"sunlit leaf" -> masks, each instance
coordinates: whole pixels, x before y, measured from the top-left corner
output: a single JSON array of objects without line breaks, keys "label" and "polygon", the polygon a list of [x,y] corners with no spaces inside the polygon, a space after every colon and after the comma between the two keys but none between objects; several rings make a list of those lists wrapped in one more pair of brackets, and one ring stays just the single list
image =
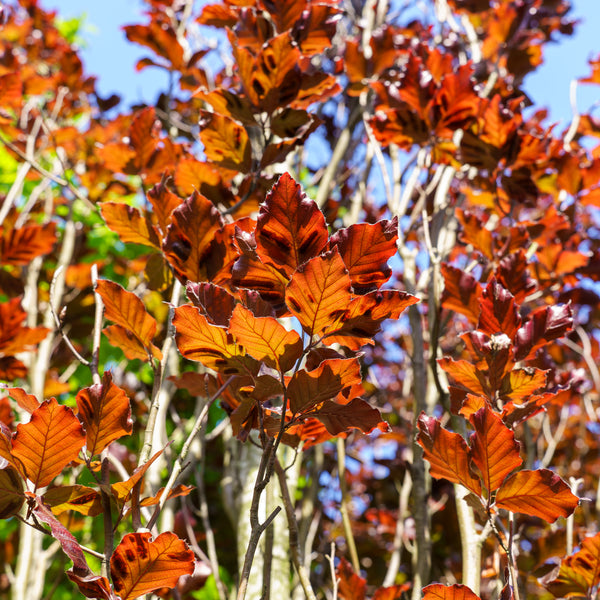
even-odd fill
[{"label": "sunlit leaf", "polygon": [[299,320],[303,328],[309,335],[322,336],[337,330],[351,300],[351,281],[337,248],[326,254],[312,259],[307,263],[299,267],[292,277],[286,291],[286,301],[291,311]]},{"label": "sunlit leaf", "polygon": [[52,222],[42,225],[29,223],[20,227],[7,230],[0,226],[0,264],[9,265],[28,265],[35,257],[44,255],[51,252],[57,239],[56,234],[56,224]]},{"label": "sunlit leaf", "polygon": [[144,217],[138,209],[123,203],[109,202],[105,202],[100,205],[100,210],[105,221],[110,230],[117,232],[122,242],[142,244],[160,250],[160,241],[155,230],[148,217]]},{"label": "sunlit leaf", "polygon": [[70,408],[58,404],[53,398],[44,402],[32,413],[30,422],[19,424],[13,442],[12,455],[23,463],[28,480],[32,481],[36,488],[46,486],[72,461],[76,459],[85,442],[85,434],[80,422],[75,416]]},{"label": "sunlit leaf", "polygon": [[275,319],[271,317],[255,317],[253,313],[239,303],[234,310],[230,321],[229,330],[239,344],[243,346],[250,355],[272,367],[284,372],[290,369],[301,356],[303,345],[302,341],[297,332],[287,330]]},{"label": "sunlit leaf", "polygon": [[176,330],[176,340],[179,350],[185,358],[201,362],[205,366],[225,374],[246,374],[258,371],[258,364],[255,360],[248,356],[242,347],[235,343],[225,328],[211,324],[196,308],[189,305],[185,305],[176,308],[173,323]]},{"label": "sunlit leaf", "polygon": [[441,265],[441,271],[444,278],[445,284],[444,290],[442,296],[442,306],[449,310],[455,311],[467,317],[472,324],[477,324],[481,310],[480,300],[482,292],[482,288],[478,281],[470,274],[444,263]]},{"label": "sunlit leaf", "polygon": [[578,505],[579,499],[571,492],[569,487],[558,475],[547,469],[540,469],[536,470],[522,470],[509,477],[502,485],[496,495],[496,507],[541,518],[551,523],[559,517],[568,517]]},{"label": "sunlit leaf", "polygon": [[431,584],[423,588],[423,600],[480,600],[480,598],[467,586],[460,584],[455,584],[450,586],[446,586],[441,584]]},{"label": "sunlit leaf", "polygon": [[130,402],[125,391],[113,383],[111,373],[107,371],[102,376],[102,383],[93,385],[78,392],[76,399],[79,414],[86,431],[86,444],[87,450],[91,456],[101,453],[111,442],[131,433],[133,428],[131,417],[131,411]]},{"label": "sunlit leaf", "polygon": [[125,290],[118,284],[108,280],[98,280],[96,288],[97,293],[101,296],[104,304],[106,318],[133,334],[151,355],[159,355],[160,351],[152,343],[157,327],[156,321],[147,311],[142,301],[134,294]]},{"label": "sunlit leaf", "polygon": [[388,264],[388,260],[397,253],[396,243],[398,235],[398,223],[396,217],[390,221],[385,220],[372,224],[363,223],[351,225],[350,227],[338,230],[331,238],[329,247],[337,247],[349,273],[355,293],[363,294],[378,288],[389,279],[392,271]]},{"label": "sunlit leaf", "polygon": [[512,339],[516,333],[521,323],[521,318],[519,314],[518,308],[511,293],[505,289],[493,278],[483,291],[481,298],[481,312],[479,320],[478,329],[489,335],[503,333]]},{"label": "sunlit leaf", "polygon": [[336,359],[324,360],[316,369],[309,371],[302,369],[294,373],[287,386],[291,412],[295,414],[300,413],[326,400],[334,397],[345,388],[350,387],[361,382],[360,365],[357,359]]},{"label": "sunlit leaf", "polygon": [[131,476],[127,480],[114,483],[110,487],[110,492],[119,503],[125,503],[129,501],[131,497],[132,490],[142,479],[150,465],[155,462],[164,450],[159,450],[144,464],[136,468]]},{"label": "sunlit leaf", "polygon": [[417,441],[424,451],[424,457],[430,464],[430,472],[433,477],[445,479],[453,483],[459,483],[477,495],[481,495],[481,480],[473,474],[470,465],[471,458],[469,453],[469,449],[464,439],[457,433],[450,432],[443,428],[438,420],[433,417],[429,417],[422,413],[418,419],[418,430]]},{"label": "sunlit leaf", "polygon": [[205,111],[200,111],[201,116],[200,123],[200,136],[207,158],[222,167],[246,173],[250,170],[252,157],[250,141],[246,130],[234,120],[228,117]]},{"label": "sunlit leaf", "polygon": [[508,376],[504,378],[500,393],[502,397],[520,402],[546,386],[548,371],[544,371],[540,369],[526,368],[524,369],[513,369]]},{"label": "sunlit leaf", "polygon": [[43,502],[52,509],[53,514],[58,515],[69,510],[74,510],[84,515],[91,516],[96,516],[102,513],[103,509],[100,494],[96,489],[82,485],[75,485],[71,486],[62,486],[51,488],[42,495]]},{"label": "sunlit leaf", "polygon": [[115,550],[111,558],[111,574],[115,590],[121,600],[133,600],[138,597],[161,588],[173,588],[182,575],[190,575],[194,569],[194,555],[184,542],[174,534],[169,532],[162,533],[154,541],[150,532],[126,534]]},{"label": "sunlit leaf", "polygon": [[438,360],[439,366],[456,382],[476,395],[487,396],[488,392],[484,374],[475,367],[471,362],[464,360],[455,360],[446,357]]},{"label": "sunlit leaf", "polygon": [[494,492],[502,483],[507,475],[523,463],[519,453],[520,444],[515,440],[514,433],[502,421],[500,417],[487,404],[469,418],[475,430],[470,437],[471,455],[473,462],[477,467],[483,478],[483,482],[489,493]]},{"label": "sunlit leaf", "polygon": [[336,577],[339,582],[338,594],[341,600],[364,600],[366,592],[366,580],[355,573],[350,563],[342,556],[336,570]]},{"label": "sunlit leaf", "polygon": [[388,432],[390,428],[387,422],[383,420],[380,411],[370,406],[370,404],[361,398],[354,398],[349,402],[342,404],[329,400],[324,401],[314,412],[307,413],[321,421],[331,435],[335,436],[353,429],[357,429],[366,434],[370,433],[376,428],[383,432]]},{"label": "sunlit leaf", "polygon": [[315,203],[304,194],[300,185],[293,180],[288,173],[284,173],[277,181],[261,206],[257,222],[255,237],[257,253],[263,263],[283,268],[289,276],[301,265],[318,255],[323,250],[328,238],[328,232],[324,216]]}]

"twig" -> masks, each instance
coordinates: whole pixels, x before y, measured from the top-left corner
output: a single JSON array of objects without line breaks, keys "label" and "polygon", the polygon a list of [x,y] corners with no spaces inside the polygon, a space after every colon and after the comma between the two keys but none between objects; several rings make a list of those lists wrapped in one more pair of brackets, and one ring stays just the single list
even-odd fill
[{"label": "twig", "polygon": [[93,341],[92,360],[90,366],[93,380],[95,384],[100,384],[101,381],[98,370],[101,335],[103,316],[104,307],[102,298],[96,290],[98,276],[97,265],[93,264],[91,268],[91,276],[94,289],[95,309],[95,314],[93,336]]},{"label": "twig", "polygon": [[343,438],[337,437],[337,444],[338,477],[340,483],[341,497],[340,510],[347,544],[353,568],[356,573],[360,574],[360,565],[348,509],[348,491],[345,476],[345,460],[346,456],[345,447],[345,442]]},{"label": "twig", "polygon": [[279,460],[276,460],[275,469],[279,482],[285,511],[287,516],[289,536],[289,544],[292,557],[292,561],[296,570],[305,595],[308,600],[317,600],[311,585],[309,576],[304,561],[300,544],[298,526],[294,510],[287,483],[285,472],[280,464]]},{"label": "twig", "polygon": [[148,529],[152,529],[159,515],[167,500],[168,495],[182,471],[186,459],[190,449],[191,444],[203,425],[206,416],[211,406],[220,396],[236,376],[232,375],[206,403],[197,417],[193,427],[184,444],[174,464],[168,481],[162,492],[159,502],[147,526]]},{"label": "twig", "polygon": [[335,543],[332,541],[331,546],[330,554],[326,556],[329,563],[333,586],[332,591],[332,600],[337,600],[338,594],[338,584],[339,582],[336,574],[335,563]]}]

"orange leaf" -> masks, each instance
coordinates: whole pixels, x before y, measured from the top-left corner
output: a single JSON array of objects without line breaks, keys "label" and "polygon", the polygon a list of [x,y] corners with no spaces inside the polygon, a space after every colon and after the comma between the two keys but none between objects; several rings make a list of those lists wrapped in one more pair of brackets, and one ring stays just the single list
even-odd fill
[{"label": "orange leaf", "polygon": [[105,221],[109,229],[119,234],[121,241],[125,243],[136,243],[155,248],[160,250],[161,246],[156,231],[149,220],[148,216],[143,216],[138,209],[123,203],[111,202],[105,202],[100,205],[100,210]]},{"label": "orange leaf", "polygon": [[204,150],[207,158],[222,167],[229,169],[246,173],[250,170],[252,160],[250,140],[245,128],[229,117],[200,110],[200,138],[204,146]]},{"label": "orange leaf", "polygon": [[6,230],[0,226],[0,264],[26,266],[34,259],[33,258],[47,254],[51,252],[56,241],[56,224],[53,222],[42,225],[29,223],[18,228]]},{"label": "orange leaf", "polygon": [[424,451],[424,458],[430,462],[430,474],[437,479],[442,478],[454,483],[459,483],[479,496],[481,495],[481,484],[479,478],[473,475],[470,466],[470,458],[468,446],[463,438],[457,433],[450,432],[443,428],[438,420],[433,417],[429,417],[422,413],[418,419],[418,430],[417,441]]},{"label": "orange leaf", "polygon": [[92,488],[81,485],[75,485],[71,486],[62,486],[52,488],[42,495],[43,502],[51,508],[53,513],[57,515],[68,510],[74,510],[84,515],[91,516],[95,516],[102,513],[103,509],[99,492]]},{"label": "orange leaf", "polygon": [[20,408],[24,410],[30,414],[41,405],[36,396],[27,393],[21,388],[9,388],[5,391],[7,391],[8,395],[15,400]]},{"label": "orange leaf", "polygon": [[[109,342],[113,347],[121,349],[125,355],[127,359],[132,360],[138,359],[144,361],[148,361],[148,350],[142,344],[133,332],[118,325],[111,325],[102,330]],[[162,354],[159,348],[152,344],[151,350],[153,358],[162,359]]]},{"label": "orange leaf", "polygon": [[442,274],[445,282],[445,286],[442,297],[442,306],[447,309],[455,311],[467,317],[472,324],[477,324],[481,310],[480,300],[482,289],[478,281],[470,274],[444,263],[441,267]]},{"label": "orange leaf", "polygon": [[464,242],[471,245],[485,256],[488,260],[492,261],[494,257],[493,254],[493,240],[491,231],[484,226],[483,222],[474,215],[468,211],[464,211],[457,208],[455,213],[462,226],[461,237]]},{"label": "orange leaf", "polygon": [[472,459],[482,475],[484,484],[489,493],[493,492],[498,489],[508,474],[523,463],[519,453],[519,444],[515,439],[513,431],[508,428],[487,404],[471,416],[470,420],[476,432],[470,435],[471,455]]},{"label": "orange leaf", "polygon": [[476,395],[484,396],[488,395],[487,385],[485,381],[484,374],[475,367],[471,362],[464,360],[454,360],[447,357],[438,360],[439,366],[456,382]]},{"label": "orange leaf", "polygon": [[147,311],[142,301],[134,294],[125,290],[118,284],[108,280],[99,280],[96,287],[96,291],[102,298],[105,308],[105,317],[116,324],[131,332],[147,350],[149,354],[154,355],[158,349],[153,345],[152,340],[156,332],[157,325],[155,320]]},{"label": "orange leaf", "polygon": [[24,491],[24,482],[16,468],[12,467],[10,464],[0,470],[0,519],[7,519],[18,513],[25,500]]},{"label": "orange leaf", "polygon": [[[161,182],[148,191],[147,197],[153,208],[153,214],[158,223],[158,227],[163,237],[166,235],[172,212],[181,204],[182,200],[172,192],[168,190],[164,182]],[[192,194],[193,189],[188,193]]]},{"label": "orange leaf", "polygon": [[546,386],[548,371],[532,368],[525,368],[523,369],[513,369],[504,379],[500,390],[500,394],[503,400],[507,399],[520,402],[531,395],[538,390]]},{"label": "orange leaf", "polygon": [[572,494],[568,485],[555,473],[547,469],[523,470],[516,473],[504,482],[496,494],[496,506],[511,511],[538,517],[552,523],[559,517],[568,517],[578,505],[579,499]]},{"label": "orange leaf", "polygon": [[125,391],[112,382],[112,376],[110,372],[104,372],[101,384],[95,384],[78,392],[76,399],[79,414],[86,431],[86,445],[90,456],[100,454],[111,442],[131,433],[133,426],[131,418],[131,411],[130,402]]},{"label": "orange leaf", "polygon": [[286,301],[291,311],[299,320],[303,328],[309,335],[321,336],[338,330],[351,300],[351,281],[337,248],[325,254],[314,258],[298,268],[287,287],[286,292]]},{"label": "orange leaf", "polygon": [[271,317],[256,318],[253,313],[241,304],[237,304],[233,312],[230,322],[229,331],[239,344],[243,345],[249,354],[258,360],[264,362],[271,367],[284,372],[290,369],[301,356],[303,345],[302,341],[297,332],[287,330],[275,319]]},{"label": "orange leaf", "polygon": [[363,294],[378,288],[390,278],[392,271],[388,264],[388,260],[397,253],[396,243],[398,223],[396,218],[390,221],[383,220],[373,224],[363,223],[352,225],[347,228],[338,230],[330,239],[330,248],[337,247],[351,278],[354,292],[358,294]]},{"label": "orange leaf", "polygon": [[480,597],[470,590],[470,588],[461,584],[455,584],[450,586],[446,586],[441,584],[432,584],[423,588],[423,600],[480,600]]},{"label": "orange leaf", "polygon": [[0,356],[9,356],[23,351],[37,344],[46,337],[49,329],[42,327],[31,328],[21,326],[27,316],[26,312],[22,310],[20,298],[14,298],[8,302],[0,303]]},{"label": "orange leaf", "polygon": [[197,309],[189,305],[184,305],[176,308],[173,323],[176,330],[176,340],[178,348],[184,357],[199,362],[212,369],[228,374],[243,374],[256,373],[258,369],[258,363],[246,354],[243,348],[233,341],[225,328],[211,324]]},{"label": "orange leaf", "polygon": [[46,486],[72,461],[76,459],[85,442],[85,434],[80,422],[69,408],[60,404],[53,398],[44,402],[31,414],[31,420],[27,423],[18,425],[16,434],[13,440],[12,455],[23,463],[28,480],[32,481],[36,488]]},{"label": "orange leaf", "polygon": [[562,560],[558,574],[552,579],[546,582],[546,586],[554,596],[562,598],[588,598],[592,588],[600,584],[600,532],[595,535],[584,539],[579,550]]},{"label": "orange leaf", "polygon": [[164,251],[167,258],[175,269],[181,280],[204,281],[210,279],[206,264],[216,234],[223,225],[223,221],[220,214],[210,200],[195,192],[171,213],[171,220],[164,243]]},{"label": "orange leaf", "polygon": [[360,364],[356,358],[349,359],[331,359],[322,361],[318,367],[310,372],[302,368],[293,375],[288,385],[288,393],[291,411],[295,414],[303,412],[328,399],[333,398],[345,388],[361,383],[362,379],[360,371]]},{"label": "orange leaf", "polygon": [[117,501],[124,504],[126,502],[130,499],[132,490],[141,480],[149,467],[162,453],[164,449],[155,453],[146,463],[136,468],[131,476],[125,481],[115,483],[110,486],[110,492]]},{"label": "orange leaf", "polygon": [[152,542],[150,532],[126,534],[115,550],[111,558],[111,573],[115,591],[122,600],[133,600],[138,597],[161,588],[174,588],[181,575],[191,575],[194,569],[194,555],[184,542],[171,532],[162,533]]},{"label": "orange leaf", "polygon": [[284,173],[277,181],[261,206],[255,233],[257,254],[263,263],[284,268],[288,277],[301,265],[319,254],[327,242],[328,232],[324,216],[315,203],[304,194],[300,185],[295,182],[288,173]]},{"label": "orange leaf", "polygon": [[336,569],[336,577],[339,582],[338,594],[341,600],[364,600],[366,592],[366,580],[356,574],[348,561],[342,557]]}]

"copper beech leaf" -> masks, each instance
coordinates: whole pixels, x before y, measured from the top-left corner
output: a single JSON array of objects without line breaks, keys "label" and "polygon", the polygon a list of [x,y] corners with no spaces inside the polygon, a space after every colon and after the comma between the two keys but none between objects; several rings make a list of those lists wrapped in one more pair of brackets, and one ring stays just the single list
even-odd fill
[{"label": "copper beech leaf", "polygon": [[91,456],[99,454],[112,442],[126,435],[130,435],[133,428],[131,417],[131,410],[129,398],[124,390],[113,383],[111,373],[107,371],[103,374],[102,382],[83,389],[77,394],[76,399],[79,414],[86,431],[86,442],[87,450]]},{"label": "copper beech leaf", "polygon": [[503,508],[510,511],[538,517],[552,523],[559,517],[567,517],[574,511],[578,504],[579,500],[570,490],[569,486],[555,473],[547,469],[540,469],[536,470],[523,470],[516,473],[507,479],[497,491],[495,504],[497,508]]},{"label": "copper beech leaf", "polygon": [[250,170],[252,161],[250,140],[245,128],[229,117],[200,110],[200,138],[204,146],[205,154],[209,160],[225,168],[246,173]]},{"label": "copper beech leaf", "polygon": [[451,432],[444,429],[436,418],[427,416],[422,412],[418,419],[418,430],[417,441],[424,451],[424,457],[430,464],[430,472],[433,477],[445,479],[453,483],[459,483],[477,495],[481,496],[481,481],[471,472],[469,449],[464,439],[457,433]]},{"label": "copper beech leaf", "polygon": [[96,292],[101,296],[104,304],[106,318],[112,321],[117,325],[132,333],[139,341],[149,354],[160,360],[162,356],[160,350],[152,343],[157,327],[156,321],[147,311],[142,301],[134,294],[125,290],[118,284],[108,280],[97,280]]},{"label": "copper beech leaf", "polygon": [[352,283],[353,291],[359,295],[377,289],[391,277],[392,270],[388,265],[388,260],[397,253],[396,245],[398,224],[397,217],[390,221],[383,220],[373,224],[363,223],[351,225],[350,227],[338,230],[330,239],[330,248],[337,247],[349,273]]},{"label": "copper beech leaf", "polygon": [[481,298],[481,312],[479,320],[478,329],[489,335],[504,333],[512,340],[521,324],[521,318],[519,314],[518,307],[512,294],[502,286],[493,278],[483,291]]},{"label": "copper beech leaf", "polygon": [[291,311],[299,320],[303,328],[308,334],[321,337],[338,330],[351,300],[351,281],[337,248],[325,254],[314,258],[297,269],[287,287],[286,292],[286,301]]},{"label": "copper beech leaf", "polygon": [[35,487],[43,487],[47,485],[72,461],[76,459],[85,442],[85,433],[79,421],[75,416],[70,408],[57,404],[59,403],[54,398],[44,402],[32,413],[29,423],[19,424],[13,442],[12,453],[15,458],[21,461],[28,479],[32,481]]},{"label": "copper beech leaf", "polygon": [[91,574],[90,570],[85,559],[82,548],[77,540],[69,531],[52,513],[39,496],[34,496],[33,503],[33,512],[37,519],[50,527],[53,539],[58,540],[64,552],[73,562],[73,572],[83,576]]},{"label": "copper beech leaf", "polygon": [[494,492],[502,483],[507,475],[523,463],[519,453],[519,443],[515,440],[514,433],[504,424],[499,416],[487,404],[472,415],[470,419],[475,431],[470,437],[471,455],[473,462],[477,467],[482,475],[484,484],[489,493]]},{"label": "copper beech leaf", "polygon": [[164,449],[157,452],[144,464],[136,468],[131,476],[125,481],[115,483],[110,486],[110,490],[106,489],[105,491],[112,493],[113,497],[120,503],[124,503],[129,501],[133,489],[142,479],[150,465],[161,455]]},{"label": "copper beech leaf", "polygon": [[444,263],[441,267],[441,271],[444,278],[445,285],[442,297],[442,306],[447,309],[457,312],[465,316],[474,326],[478,322],[481,310],[480,300],[482,292],[481,284],[470,274]]},{"label": "copper beech leaf", "polygon": [[255,237],[257,253],[263,263],[283,268],[289,277],[301,265],[318,255],[327,244],[328,232],[324,216],[315,203],[304,194],[300,185],[294,181],[288,173],[284,173],[277,181],[261,206],[257,221]]},{"label": "copper beech leaf", "polygon": [[366,593],[366,580],[355,573],[351,564],[346,559],[342,557],[336,569],[335,575],[339,583],[338,593],[341,600],[364,600]]},{"label": "copper beech leaf", "polygon": [[26,350],[37,344],[45,338],[49,330],[45,327],[38,327],[32,328],[22,325],[27,317],[27,313],[21,308],[21,298],[14,298],[9,301],[0,303],[0,356],[4,355],[6,357]]},{"label": "copper beech leaf", "polygon": [[290,369],[302,355],[303,343],[297,332],[287,330],[275,319],[271,317],[255,317],[253,313],[242,305],[237,304],[231,317],[229,331],[233,336],[246,350],[249,354],[258,360],[264,362],[269,366],[284,372]]},{"label": "copper beech leaf", "polygon": [[160,251],[160,241],[157,234],[148,217],[141,214],[140,210],[124,203],[110,202],[105,202],[100,205],[101,214],[109,229],[117,233],[122,242],[127,243],[135,243],[152,247]]},{"label": "copper beech leaf", "polygon": [[213,249],[213,245],[217,232],[223,227],[223,221],[221,215],[211,201],[201,194],[195,192],[171,213],[171,218],[163,248],[167,258],[182,281],[190,280],[196,282],[210,279],[207,269],[207,259]]},{"label": "copper beech leaf", "polygon": [[42,495],[43,502],[51,508],[52,512],[56,515],[60,514],[68,510],[74,510],[82,514],[90,516],[95,516],[102,513],[103,509],[99,492],[93,488],[81,485],[74,485],[72,486],[60,486],[51,488]]},{"label": "copper beech leaf", "polygon": [[480,597],[473,592],[469,587],[461,584],[456,584],[448,586],[437,584],[431,584],[423,588],[423,600],[480,600]]},{"label": "copper beech leaf", "polygon": [[370,433],[376,428],[385,433],[390,430],[389,424],[383,420],[379,411],[369,405],[366,401],[361,398],[354,398],[348,402],[341,404],[331,400],[326,400],[315,410],[309,414],[318,419],[332,436],[336,436],[351,429],[358,429],[366,434]]},{"label": "copper beech leaf", "polygon": [[188,282],[186,285],[187,296],[197,309],[214,324],[227,327],[236,304],[235,298],[226,289],[209,282],[199,282],[201,283]]},{"label": "copper beech leaf", "polygon": [[590,592],[592,588],[600,584],[600,532],[593,536],[585,538],[582,542],[579,550],[562,560],[558,573],[552,572],[545,580],[545,585],[554,596],[562,598],[569,598],[590,597]]},{"label": "copper beech leaf", "polygon": [[[148,352],[146,348],[135,334],[131,331],[119,325],[110,325],[102,330],[107,339],[112,346],[121,349],[127,359],[132,360],[148,360]],[[152,348],[154,358],[158,358],[160,350],[154,344]]]},{"label": "copper beech leaf", "polygon": [[42,225],[33,223],[29,223],[17,228],[7,230],[3,227],[0,227],[0,264],[9,265],[17,265],[24,266],[29,264],[35,257],[44,255],[51,252],[56,241],[56,224],[53,222]]},{"label": "copper beech leaf", "polygon": [[191,575],[194,570],[194,554],[181,539],[171,532],[162,533],[153,541],[149,532],[126,534],[115,550],[110,561],[112,579],[115,591],[121,600],[133,600],[138,597],[161,588],[174,588],[181,575]]},{"label": "copper beech leaf", "polygon": [[447,357],[438,360],[439,366],[458,384],[477,395],[487,396],[489,392],[483,373],[476,368],[472,363],[466,360],[454,360]]},{"label": "copper beech leaf", "polygon": [[244,374],[257,373],[259,364],[245,353],[244,348],[235,343],[226,329],[212,324],[194,306],[184,305],[176,308],[173,322],[176,332],[176,341],[181,354],[186,358],[197,361],[214,370],[228,374]]},{"label": "copper beech leaf", "polygon": [[91,598],[105,600],[116,600],[116,597],[112,591],[110,584],[107,578],[92,574],[84,575],[80,575],[74,572],[75,571],[71,569],[65,572],[70,580],[74,582],[78,587],[80,592],[87,598]]},{"label": "copper beech leaf", "polygon": [[24,483],[22,478],[17,469],[9,465],[0,469],[0,519],[7,519],[18,513],[25,500],[24,491]]},{"label": "copper beech leaf", "polygon": [[362,379],[360,371],[360,364],[356,358],[349,359],[334,359],[324,360],[316,369],[309,371],[301,369],[292,376],[287,387],[291,412],[295,414],[305,411],[326,400],[333,398],[345,388],[361,383]]}]

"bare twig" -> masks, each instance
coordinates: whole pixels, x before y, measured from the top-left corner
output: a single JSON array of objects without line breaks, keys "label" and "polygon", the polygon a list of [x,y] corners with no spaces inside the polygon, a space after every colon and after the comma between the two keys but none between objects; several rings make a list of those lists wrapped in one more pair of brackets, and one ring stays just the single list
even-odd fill
[{"label": "bare twig", "polygon": [[352,565],[356,573],[360,574],[360,565],[351,523],[348,507],[348,491],[345,476],[345,460],[346,456],[345,447],[345,442],[343,438],[337,437],[337,445],[338,476],[340,485],[341,497],[340,510],[348,549],[350,556]]}]

